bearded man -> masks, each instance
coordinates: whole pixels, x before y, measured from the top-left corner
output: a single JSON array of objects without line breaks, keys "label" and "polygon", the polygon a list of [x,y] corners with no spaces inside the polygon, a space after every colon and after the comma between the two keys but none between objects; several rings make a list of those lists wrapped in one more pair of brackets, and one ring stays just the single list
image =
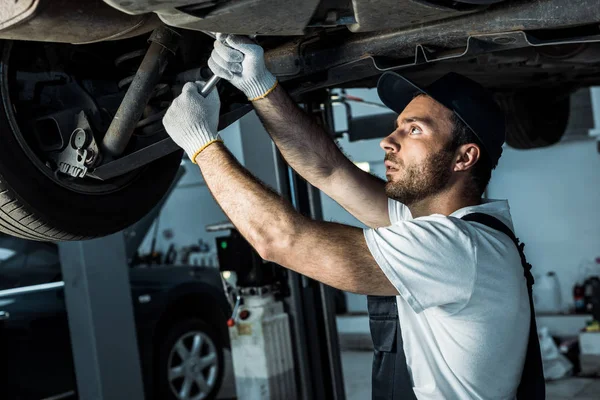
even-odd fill
[{"label": "bearded man", "polygon": [[243,37],[219,34],[209,64],[212,71],[245,93],[288,164],[313,185],[327,194],[369,228],[365,229],[308,219],[255,179],[230,154],[217,133],[220,100],[214,90],[206,99],[199,94],[203,82],[188,83],[165,115],[163,123],[170,135],[199,167],[210,190],[228,217],[261,257],[339,289],[368,295],[370,325],[375,351],[373,367],[373,399],[486,399],[543,398],[543,378],[531,298],[531,274],[514,234],[508,202],[483,200],[482,196],[501,155],[505,136],[504,116],[489,93],[476,82],[455,73],[446,74],[424,89],[395,73],[384,73],[377,84],[382,102],[399,114],[393,131],[380,142],[385,154],[386,182],[357,168],[340,150],[330,136],[292,101],[265,66],[263,48]]}]

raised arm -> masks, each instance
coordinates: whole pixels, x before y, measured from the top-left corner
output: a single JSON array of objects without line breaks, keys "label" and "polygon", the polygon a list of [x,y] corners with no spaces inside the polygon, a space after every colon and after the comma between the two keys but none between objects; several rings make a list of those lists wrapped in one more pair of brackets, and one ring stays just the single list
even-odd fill
[{"label": "raised arm", "polygon": [[319,126],[315,120],[298,107],[265,67],[262,48],[245,37],[220,35],[215,43],[215,48],[208,64],[215,74],[228,80],[245,93],[252,102],[262,122],[289,165],[310,183],[324,192],[358,219],[369,227],[378,227],[390,225],[387,202],[383,181],[356,167],[342,152],[330,136]]},{"label": "raised arm", "polygon": [[310,183],[324,192],[366,225],[372,227],[389,226],[390,222],[388,214],[387,197],[385,193],[384,181],[360,169],[346,157],[333,140],[317,123],[314,119],[297,106],[281,87],[277,87],[274,91],[264,98],[253,102],[255,108],[266,129],[289,165]]}]

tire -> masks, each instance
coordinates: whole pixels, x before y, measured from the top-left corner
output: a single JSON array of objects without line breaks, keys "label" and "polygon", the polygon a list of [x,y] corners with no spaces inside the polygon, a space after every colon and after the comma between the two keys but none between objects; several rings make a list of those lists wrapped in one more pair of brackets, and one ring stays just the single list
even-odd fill
[{"label": "tire", "polygon": [[[182,398],[175,395],[175,391],[180,391],[185,383],[185,377],[169,380],[169,370],[179,365],[183,364],[185,370],[192,374],[193,368],[202,368],[202,361],[212,350],[215,355],[215,369],[211,370],[212,366],[206,367],[201,374],[211,388],[202,395],[195,391],[200,389],[197,383],[192,384],[190,399],[199,400],[210,400],[215,399],[221,387],[224,375],[223,341],[217,336],[214,329],[204,321],[194,318],[189,318],[175,323],[168,332],[159,349],[158,361],[156,365],[157,389],[157,398],[163,400],[181,400]],[[194,339],[199,334],[203,339],[203,344],[200,351],[201,357],[194,359],[188,359],[188,364],[182,363],[182,359],[178,354],[176,346],[182,339],[188,349],[192,348]],[[199,376],[197,372],[194,376]]]},{"label": "tire", "polygon": [[510,146],[517,149],[530,149],[550,146],[560,141],[564,134],[570,115],[570,92],[531,90],[530,91],[499,94],[497,98],[499,104],[506,114],[506,143]]},{"label": "tire", "polygon": [[[11,101],[9,81],[9,63],[1,62],[0,67],[0,94],[2,98],[0,105],[0,232],[28,239],[53,241],[68,240],[82,240],[110,234],[121,230],[142,218],[159,202],[168,189],[178,170],[182,153],[178,152],[171,154],[133,172],[125,178],[119,177],[104,184],[109,189],[96,193],[88,193],[72,190],[56,183],[43,171],[44,165],[41,160],[35,160],[31,151],[17,138],[22,137]],[[0,41],[0,53],[4,54],[11,45],[10,42]]]}]

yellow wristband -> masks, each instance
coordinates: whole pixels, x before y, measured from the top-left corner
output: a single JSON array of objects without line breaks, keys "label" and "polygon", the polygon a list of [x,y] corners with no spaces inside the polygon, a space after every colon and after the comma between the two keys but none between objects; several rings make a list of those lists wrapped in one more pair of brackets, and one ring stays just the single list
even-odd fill
[{"label": "yellow wristband", "polygon": [[204,145],[198,150],[195,152],[192,158],[192,161],[195,165],[196,163],[196,159],[199,154],[210,145],[214,143],[219,142],[223,143],[223,140],[221,139],[215,139],[211,141],[210,141]]},{"label": "yellow wristband", "polygon": [[274,85],[262,95],[255,98],[249,99],[250,101],[254,101],[258,100],[263,99],[271,93],[277,87],[278,83],[278,81],[276,80]]}]

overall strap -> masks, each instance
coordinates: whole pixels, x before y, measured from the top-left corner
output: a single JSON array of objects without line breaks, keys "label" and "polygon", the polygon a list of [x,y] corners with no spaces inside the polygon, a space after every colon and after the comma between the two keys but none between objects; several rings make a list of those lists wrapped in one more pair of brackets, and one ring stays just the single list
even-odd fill
[{"label": "overall strap", "polygon": [[404,350],[401,327],[399,320],[396,296],[374,296],[368,295],[367,300],[369,315],[369,321],[374,350],[372,374],[372,400],[416,400]]},{"label": "overall strap", "polygon": [[464,216],[460,219],[479,223],[506,234],[514,243],[519,253],[525,276],[527,283],[531,316],[529,337],[524,367],[520,383],[517,392],[517,400],[530,399],[534,400],[541,399],[545,399],[545,384],[541,354],[538,337],[532,293],[532,288],[534,281],[531,271],[531,265],[527,261],[524,252],[524,246],[507,226],[495,217],[482,213],[472,213]]}]

